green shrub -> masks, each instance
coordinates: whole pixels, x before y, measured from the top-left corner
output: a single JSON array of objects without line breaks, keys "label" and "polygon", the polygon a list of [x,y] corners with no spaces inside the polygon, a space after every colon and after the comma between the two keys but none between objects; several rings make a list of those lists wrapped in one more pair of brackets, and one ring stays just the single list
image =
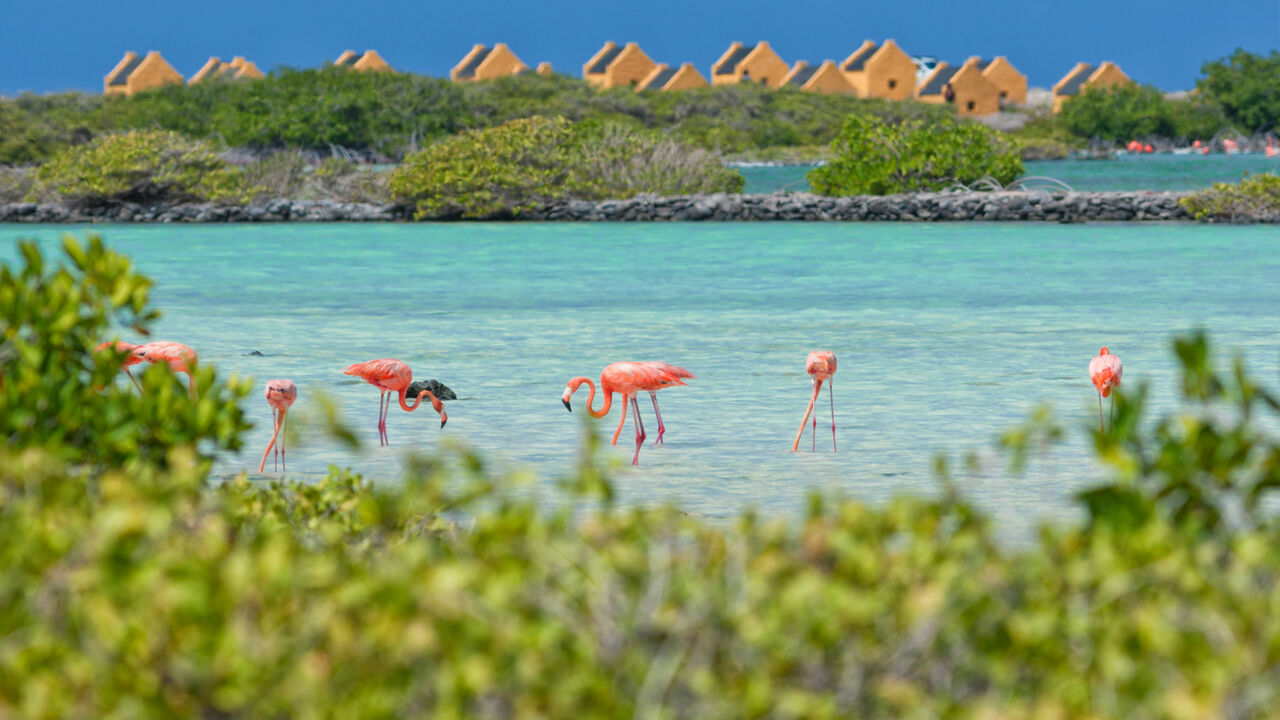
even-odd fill
[{"label": "green shrub", "polygon": [[390,176],[390,191],[397,200],[416,206],[418,217],[487,217],[519,214],[567,198],[591,199],[626,198],[642,192],[675,193],[739,191],[744,181],[738,172],[724,168],[713,154],[683,145],[673,139],[612,124],[582,123],[575,125],[562,118],[530,118],[485,130],[469,131],[412,154]]},{"label": "green shrub", "polygon": [[389,173],[362,166],[348,159],[337,157],[329,157],[313,165],[297,151],[280,151],[243,166],[243,181],[249,201],[256,202],[274,198],[318,200],[348,202],[387,202],[390,198],[388,186]]},{"label": "green shrub", "polygon": [[[1272,432],[1280,402],[1247,375],[1238,359],[1221,374],[1202,335],[1177,339],[1182,401],[1168,418],[1146,419],[1146,390],[1118,395],[1114,429],[1091,437],[1116,476],[1082,494],[1085,522],[1070,528],[1046,528],[1022,545],[1001,546],[987,520],[959,499],[955,483],[935,501],[899,499],[876,508],[815,495],[799,520],[765,518],[750,512],[726,521],[612,504],[607,472],[594,463],[589,429],[583,464],[564,481],[565,501],[548,503],[464,450],[410,462],[404,482],[377,485],[336,469],[321,483],[252,482],[242,477],[212,487],[201,451],[231,451],[245,429],[234,406],[243,393],[220,388],[210,368],[201,369],[201,403],[195,407],[161,365],[144,374],[144,397],[112,385],[98,395],[91,386],[111,379],[119,358],[91,350],[110,325],[148,325],[147,287],[125,259],[92,242],[67,244],[66,266],[50,269],[35,244],[21,246],[21,267],[0,269],[0,416],[5,423],[0,462],[0,715],[28,718],[612,717],[782,718],[1021,717],[1273,717],[1280,697],[1275,651],[1280,644],[1280,531],[1260,500],[1280,483],[1280,444]],[[1009,435],[1015,451],[1058,436],[1051,419]]]},{"label": "green shrub", "polygon": [[1250,132],[1270,132],[1280,125],[1280,97],[1275,90],[1280,84],[1280,52],[1273,51],[1265,57],[1238,48],[1231,56],[1203,64],[1201,70],[1203,77],[1197,80],[1197,90],[1211,101],[1223,108],[1226,118],[1232,123]]},{"label": "green shrub", "polygon": [[1272,173],[1247,176],[1238,183],[1216,183],[1212,187],[1181,199],[1180,203],[1195,219],[1233,221],[1240,220],[1253,221],[1269,217],[1280,217],[1280,177]]},{"label": "green shrub", "polygon": [[208,200],[237,200],[243,193],[239,172],[215,154],[205,142],[190,140],[174,132],[151,130],[129,132],[101,137],[83,146],[67,147],[38,168],[35,192],[56,196],[69,201],[93,204],[108,204],[128,201],[137,202]]},{"label": "green shrub", "polygon": [[811,170],[808,176],[814,192],[827,195],[886,194],[944,189],[957,182],[967,184],[988,177],[1006,185],[1025,172],[1018,152],[1003,135],[980,124],[947,119],[937,122],[907,121],[896,125],[852,115],[832,145],[832,159],[825,165]]},{"label": "green shrub", "polygon": [[1066,102],[1058,116],[1061,125],[1077,136],[1114,142],[1153,137],[1184,139],[1209,138],[1228,124],[1219,105],[1199,97],[1177,100],[1166,99],[1160,90],[1150,85],[1123,85],[1086,91]]}]

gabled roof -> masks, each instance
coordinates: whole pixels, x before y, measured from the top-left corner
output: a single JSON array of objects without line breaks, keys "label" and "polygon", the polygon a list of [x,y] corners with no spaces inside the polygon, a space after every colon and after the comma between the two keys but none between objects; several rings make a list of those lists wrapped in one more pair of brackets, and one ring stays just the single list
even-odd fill
[{"label": "gabled roof", "polygon": [[110,78],[109,84],[113,86],[123,86],[127,85],[129,76],[135,71],[142,62],[144,58],[136,55]]},{"label": "gabled roof", "polygon": [[945,86],[954,76],[958,72],[960,68],[947,65],[937,68],[927,80],[925,85],[919,91],[919,95],[934,95],[941,94]]},{"label": "gabled roof", "polygon": [[588,68],[587,74],[603,74],[614,60],[623,50],[624,46],[614,45],[602,54],[595,63]]},{"label": "gabled roof", "polygon": [[678,73],[678,68],[664,66],[651,76],[649,82],[644,85],[644,89],[661,89]]},{"label": "gabled roof", "polygon": [[1067,79],[1057,94],[1062,95],[1073,95],[1077,94],[1084,83],[1085,83],[1097,68],[1087,63],[1083,63],[1076,72]]},{"label": "gabled roof", "polygon": [[354,66],[359,59],[361,57],[352,51],[348,51],[339,58],[336,64],[350,66]]},{"label": "gabled roof", "polygon": [[476,70],[492,51],[492,48],[485,47],[473,54],[470,60],[459,71],[457,77],[461,79],[473,78]]},{"label": "gabled roof", "polygon": [[985,71],[992,62],[992,60],[988,59],[979,59],[976,64],[980,71]]},{"label": "gabled roof", "polygon": [[845,64],[842,68],[845,71],[850,72],[863,71],[866,62],[881,46],[873,43],[864,47],[855,53]]},{"label": "gabled roof", "polygon": [[812,78],[819,68],[819,66],[814,65],[801,61],[801,67],[797,68],[788,81],[788,86],[802,87]]},{"label": "gabled roof", "polygon": [[755,45],[750,46],[741,46],[731,55],[724,61],[716,71],[717,75],[733,75],[738,64],[755,49]]}]

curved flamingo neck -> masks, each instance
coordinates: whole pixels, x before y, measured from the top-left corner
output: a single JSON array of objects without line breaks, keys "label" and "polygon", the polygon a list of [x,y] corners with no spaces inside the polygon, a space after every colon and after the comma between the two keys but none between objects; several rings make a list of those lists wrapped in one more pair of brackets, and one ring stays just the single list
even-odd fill
[{"label": "curved flamingo neck", "polygon": [[407,412],[413,412],[421,403],[423,397],[429,397],[433,405],[437,400],[436,396],[428,390],[422,390],[416,397],[412,406],[406,404],[406,389],[401,389],[398,394],[399,403],[402,409]]},{"label": "curved flamingo neck", "polygon": [[581,380],[587,384],[589,388],[589,392],[587,400],[587,411],[590,416],[594,418],[600,418],[606,416],[611,409],[613,392],[604,392],[604,394],[601,410],[594,410],[592,407],[596,394],[596,385],[590,378],[582,377]]}]

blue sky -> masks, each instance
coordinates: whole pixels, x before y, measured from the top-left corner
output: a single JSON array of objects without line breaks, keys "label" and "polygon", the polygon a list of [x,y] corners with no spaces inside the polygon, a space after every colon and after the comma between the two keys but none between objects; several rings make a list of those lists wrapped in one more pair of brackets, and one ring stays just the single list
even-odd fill
[{"label": "blue sky", "polygon": [[799,3],[782,0],[741,0],[725,3],[659,0],[648,2],[482,2],[271,0],[254,3],[186,3],[151,0],[4,1],[0,3],[0,43],[9,61],[0,65],[0,94],[71,89],[101,90],[102,77],[126,50],[159,50],[186,77],[194,73],[209,55],[245,55],[265,71],[277,66],[316,66],[345,50],[375,48],[397,69],[443,76],[474,43],[506,42],[529,65],[549,60],[558,71],[580,75],[582,65],[606,40],[638,42],[657,62],[694,62],[704,74],[730,42],[768,40],[786,61],[842,59],[866,39],[894,38],[906,51],[959,62],[970,55],[1007,55],[1035,86],[1050,86],[1077,61],[1115,60],[1132,78],[1170,90],[1192,87],[1202,61],[1224,56],[1237,47],[1264,53],[1280,46],[1280,4],[1275,0],[1158,1],[1078,0],[1069,3],[1028,0],[845,2]]}]

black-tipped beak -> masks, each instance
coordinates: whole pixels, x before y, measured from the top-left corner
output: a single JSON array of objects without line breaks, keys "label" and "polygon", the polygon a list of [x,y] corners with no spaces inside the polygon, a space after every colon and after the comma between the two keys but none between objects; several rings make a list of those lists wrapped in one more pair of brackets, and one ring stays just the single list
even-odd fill
[{"label": "black-tipped beak", "polygon": [[572,409],[569,400],[566,400],[562,399],[562,402],[567,410],[572,413]]},{"label": "black-tipped beak", "polygon": [[447,418],[442,418],[440,427],[442,428],[446,425],[447,421]]}]

